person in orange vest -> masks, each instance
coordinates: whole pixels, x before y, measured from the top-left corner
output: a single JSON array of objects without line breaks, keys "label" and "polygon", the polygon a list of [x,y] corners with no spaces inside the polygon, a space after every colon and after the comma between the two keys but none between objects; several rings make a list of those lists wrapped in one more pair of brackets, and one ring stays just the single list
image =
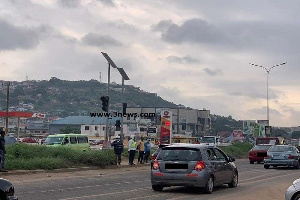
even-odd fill
[{"label": "person in orange vest", "polygon": [[145,147],[144,146],[144,142],[142,137],[141,140],[138,145],[139,155],[138,159],[138,163],[144,164],[142,163],[144,163],[143,160]]}]

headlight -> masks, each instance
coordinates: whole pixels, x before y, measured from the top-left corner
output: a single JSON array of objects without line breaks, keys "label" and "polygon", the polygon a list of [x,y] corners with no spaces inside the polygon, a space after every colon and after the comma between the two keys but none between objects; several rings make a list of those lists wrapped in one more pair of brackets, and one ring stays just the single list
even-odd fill
[{"label": "headlight", "polygon": [[300,179],[296,179],[293,183],[293,185],[298,184],[296,183],[300,182]]}]

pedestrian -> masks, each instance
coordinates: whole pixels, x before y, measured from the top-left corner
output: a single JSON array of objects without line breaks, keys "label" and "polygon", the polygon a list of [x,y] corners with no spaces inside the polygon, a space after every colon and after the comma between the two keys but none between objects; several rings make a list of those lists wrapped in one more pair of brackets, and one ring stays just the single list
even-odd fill
[{"label": "pedestrian", "polygon": [[145,148],[144,149],[145,154],[144,155],[144,164],[145,162],[148,163],[149,155],[150,155],[151,147],[150,139],[147,139],[146,143],[144,145]]},{"label": "pedestrian", "polygon": [[124,146],[122,141],[121,140],[120,136],[116,136],[114,141],[112,142],[111,146],[115,147],[114,148],[114,152],[117,158],[117,164],[121,165],[121,155],[123,151]]},{"label": "pedestrian", "polygon": [[139,155],[138,159],[138,163],[139,163],[143,164],[144,162],[143,158],[144,156],[144,148],[145,150],[143,138],[141,138],[141,140],[138,145]]},{"label": "pedestrian", "polygon": [[7,170],[5,168],[5,156],[6,152],[5,147],[5,133],[2,129],[0,132],[0,160],[1,164],[0,162],[1,167],[0,171],[3,172],[7,172]]},{"label": "pedestrian", "polygon": [[136,165],[132,162],[134,162],[135,155],[137,148],[137,144],[135,140],[135,137],[133,136],[131,136],[131,138],[128,143],[129,159],[129,164],[132,165]]}]

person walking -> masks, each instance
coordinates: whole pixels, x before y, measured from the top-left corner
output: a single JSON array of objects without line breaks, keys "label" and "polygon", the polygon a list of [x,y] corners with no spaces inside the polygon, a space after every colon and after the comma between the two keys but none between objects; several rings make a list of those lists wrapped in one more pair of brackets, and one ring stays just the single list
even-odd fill
[{"label": "person walking", "polygon": [[137,144],[135,140],[135,137],[133,136],[131,136],[131,140],[130,138],[128,145],[129,157],[129,164],[132,165],[136,165],[132,162],[134,162],[134,159],[137,148]]},{"label": "person walking", "polygon": [[138,159],[138,163],[139,163],[143,164],[144,162],[143,158],[144,156],[144,148],[145,150],[143,138],[141,138],[141,140],[138,145],[139,155]]},{"label": "person walking", "polygon": [[114,141],[112,142],[111,146],[115,147],[114,148],[114,152],[117,158],[117,164],[121,165],[121,155],[123,151],[124,146],[122,140],[121,142],[120,136],[116,136]]},{"label": "person walking", "polygon": [[5,168],[5,156],[6,152],[5,145],[5,133],[2,129],[0,132],[0,163],[1,167],[0,171],[3,172],[7,172],[7,170]]},{"label": "person walking", "polygon": [[145,151],[144,156],[144,163],[148,163],[148,161],[151,149],[150,139],[147,139],[146,143],[144,145],[144,153]]}]

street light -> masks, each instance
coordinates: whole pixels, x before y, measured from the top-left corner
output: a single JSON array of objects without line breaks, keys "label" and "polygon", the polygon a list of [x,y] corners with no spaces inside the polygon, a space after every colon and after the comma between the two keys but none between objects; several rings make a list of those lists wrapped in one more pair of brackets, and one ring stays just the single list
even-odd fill
[{"label": "street light", "polygon": [[283,62],[285,63],[278,64],[273,66],[269,68],[264,67],[264,66],[251,63],[248,63],[251,65],[256,67],[260,67],[266,71],[267,73],[267,114],[268,126],[269,124],[269,90],[268,92],[269,82],[268,84],[269,80],[269,76],[271,69],[275,68],[275,67],[287,64],[287,62]]}]

